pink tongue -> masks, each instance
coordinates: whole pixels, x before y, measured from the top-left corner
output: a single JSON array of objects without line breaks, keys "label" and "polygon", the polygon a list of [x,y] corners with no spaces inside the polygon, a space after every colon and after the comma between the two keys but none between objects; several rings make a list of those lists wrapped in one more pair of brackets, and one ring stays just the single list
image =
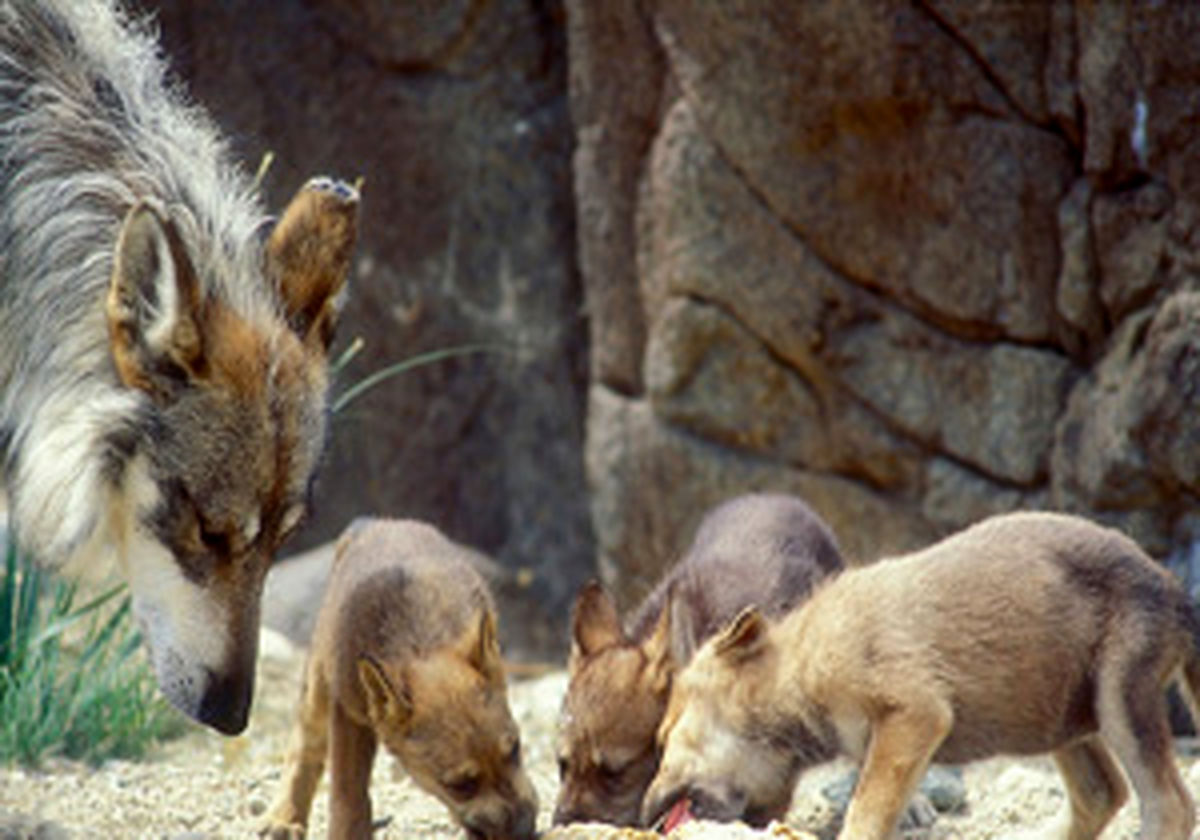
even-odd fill
[{"label": "pink tongue", "polygon": [[690,809],[690,802],[688,798],[684,797],[676,802],[669,811],[662,827],[662,834],[669,834],[676,828],[694,819]]}]

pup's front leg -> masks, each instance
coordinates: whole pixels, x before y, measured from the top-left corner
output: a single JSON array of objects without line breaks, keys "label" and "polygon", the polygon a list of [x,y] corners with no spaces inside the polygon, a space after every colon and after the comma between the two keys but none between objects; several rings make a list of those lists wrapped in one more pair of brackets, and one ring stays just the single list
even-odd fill
[{"label": "pup's front leg", "polygon": [[952,723],[952,713],[947,704],[937,698],[928,698],[921,702],[891,710],[874,723],[869,744],[856,789],[849,806],[839,840],[886,840],[894,830],[906,804],[918,785],[933,755],[950,730]]},{"label": "pup's front leg", "polygon": [[370,840],[372,820],[369,784],[377,743],[374,731],[351,720],[340,706],[335,706],[331,716],[331,778],[329,839],[334,840]]},{"label": "pup's front leg", "polygon": [[323,771],[328,748],[330,717],[327,685],[315,668],[309,668],[301,694],[300,709],[292,735],[281,791],[268,814],[260,835],[271,840],[299,840],[305,836],[312,801]]}]

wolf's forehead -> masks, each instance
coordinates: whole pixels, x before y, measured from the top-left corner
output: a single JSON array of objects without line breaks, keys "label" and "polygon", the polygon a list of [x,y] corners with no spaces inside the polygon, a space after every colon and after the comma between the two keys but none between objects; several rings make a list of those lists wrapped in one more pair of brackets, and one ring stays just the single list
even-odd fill
[{"label": "wolf's forehead", "polygon": [[205,374],[164,412],[166,477],[181,479],[189,494],[215,518],[225,519],[235,514],[246,516],[263,509],[284,508],[304,501],[325,439],[324,369],[321,360],[312,360],[296,340],[262,333],[243,320],[226,315],[220,316],[221,324],[210,329],[210,364]]}]

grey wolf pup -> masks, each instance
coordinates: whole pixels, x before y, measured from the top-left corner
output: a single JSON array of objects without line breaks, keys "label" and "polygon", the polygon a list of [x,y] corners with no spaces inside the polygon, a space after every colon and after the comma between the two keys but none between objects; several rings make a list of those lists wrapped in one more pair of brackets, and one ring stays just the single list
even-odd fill
[{"label": "grey wolf pup", "polygon": [[251,703],[262,582],[275,551],[303,518],[326,435],[327,355],[355,240],[358,198],[354,189],[324,178],[308,182],[273,227],[248,179],[236,168],[214,126],[169,83],[150,32],[107,0],[0,0],[0,443],[11,525],[21,547],[39,561],[56,567],[111,556],[126,579],[161,690],[183,712],[227,734],[244,729]]},{"label": "grey wolf pup", "polygon": [[333,568],[317,621],[306,667],[299,715],[282,790],[262,833],[274,839],[303,837],[313,796],[328,756],[331,768],[329,838],[370,838],[372,819],[368,787],[376,747],[380,743],[399,760],[417,785],[440,799],[474,840],[533,838],[537,797],[522,767],[519,734],[508,707],[504,670],[497,641],[495,611],[472,551],[450,541],[433,527],[415,521],[365,520],[352,525],[337,547]]},{"label": "grey wolf pup", "polygon": [[702,521],[689,550],[667,574],[631,618],[627,633],[611,600],[596,583],[581,591],[574,610],[568,687],[561,714],[557,746],[561,783],[554,822],[602,821],[623,825],[637,825],[643,796],[658,766],[654,738],[667,704],[673,676],[697,646],[749,605],[756,605],[769,615],[781,614],[803,600],[822,579],[842,569],[841,556],[829,528],[799,499],[783,495],[751,494],[730,500],[710,511]]},{"label": "grey wolf pup", "polygon": [[801,770],[842,753],[861,762],[860,776],[839,837],[860,840],[887,837],[930,761],[961,763],[1001,754],[1052,754],[1066,785],[1070,809],[1057,837],[1095,838],[1128,796],[1120,766],[1139,797],[1142,837],[1166,840],[1190,838],[1194,824],[1193,806],[1174,763],[1163,688],[1180,676],[1193,698],[1200,685],[1196,618],[1183,587],[1127,537],[1079,518],[1051,513],[1017,513],[990,518],[921,552],[845,572],[776,624],[749,610],[705,646],[678,679],[660,733],[665,755],[642,812],[649,823],[685,798],[696,815],[722,820],[751,815],[761,822],[784,814]]}]

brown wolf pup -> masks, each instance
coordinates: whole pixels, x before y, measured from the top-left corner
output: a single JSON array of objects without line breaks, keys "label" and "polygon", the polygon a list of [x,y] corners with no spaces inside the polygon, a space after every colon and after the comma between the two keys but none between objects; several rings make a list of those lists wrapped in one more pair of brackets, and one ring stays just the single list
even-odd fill
[{"label": "brown wolf pup", "polygon": [[262,584],[272,556],[306,511],[313,472],[325,443],[327,354],[344,291],[357,226],[358,192],[326,178],[310,181],[273,226],[250,179],[231,162],[225,144],[204,114],[187,103],[167,77],[149,26],[130,19],[112,0],[0,0],[0,451],[13,531],[24,552],[53,567],[112,555],[127,582],[159,684],[174,706],[227,734],[244,729],[251,701]]},{"label": "brown wolf pup", "polygon": [[762,494],[738,497],[710,511],[700,525],[691,547],[634,614],[625,632],[612,602],[596,583],[582,590],[574,609],[568,690],[563,704],[558,741],[561,786],[553,820],[558,824],[589,820],[628,825],[637,824],[643,795],[657,768],[655,735],[667,703],[673,675],[697,645],[751,603],[770,614],[781,614],[805,598],[819,580],[841,569],[842,563],[834,538],[821,520],[799,498]]},{"label": "brown wolf pup", "polygon": [[862,762],[861,773],[839,837],[860,840],[887,837],[930,761],[961,763],[1001,754],[1052,753],[1065,782],[1071,809],[1060,837],[1095,838],[1128,796],[1120,765],[1139,796],[1142,837],[1186,840],[1194,827],[1193,807],[1173,760],[1164,697],[1166,683],[1180,674],[1193,697],[1200,685],[1196,619],[1183,587],[1125,536],[1079,518],[1045,512],[995,516],[918,553],[845,572],[776,624],[750,609],[707,644],[679,677],[659,734],[665,752],[642,815],[649,824],[683,801],[695,816],[724,820],[742,817],[760,823],[785,813],[799,772],[842,752]]},{"label": "brown wolf pup", "polygon": [[432,526],[412,521],[366,520],[354,523],[340,541],[308,656],[299,714],[282,789],[261,834],[274,838],[303,837],[312,800],[328,754],[331,774],[329,838],[370,838],[372,820],[368,786],[376,749],[379,742],[401,762],[416,784],[441,800],[472,838],[533,838],[537,796],[522,767],[519,734],[509,709],[491,597],[473,563],[473,552],[448,540]]}]

